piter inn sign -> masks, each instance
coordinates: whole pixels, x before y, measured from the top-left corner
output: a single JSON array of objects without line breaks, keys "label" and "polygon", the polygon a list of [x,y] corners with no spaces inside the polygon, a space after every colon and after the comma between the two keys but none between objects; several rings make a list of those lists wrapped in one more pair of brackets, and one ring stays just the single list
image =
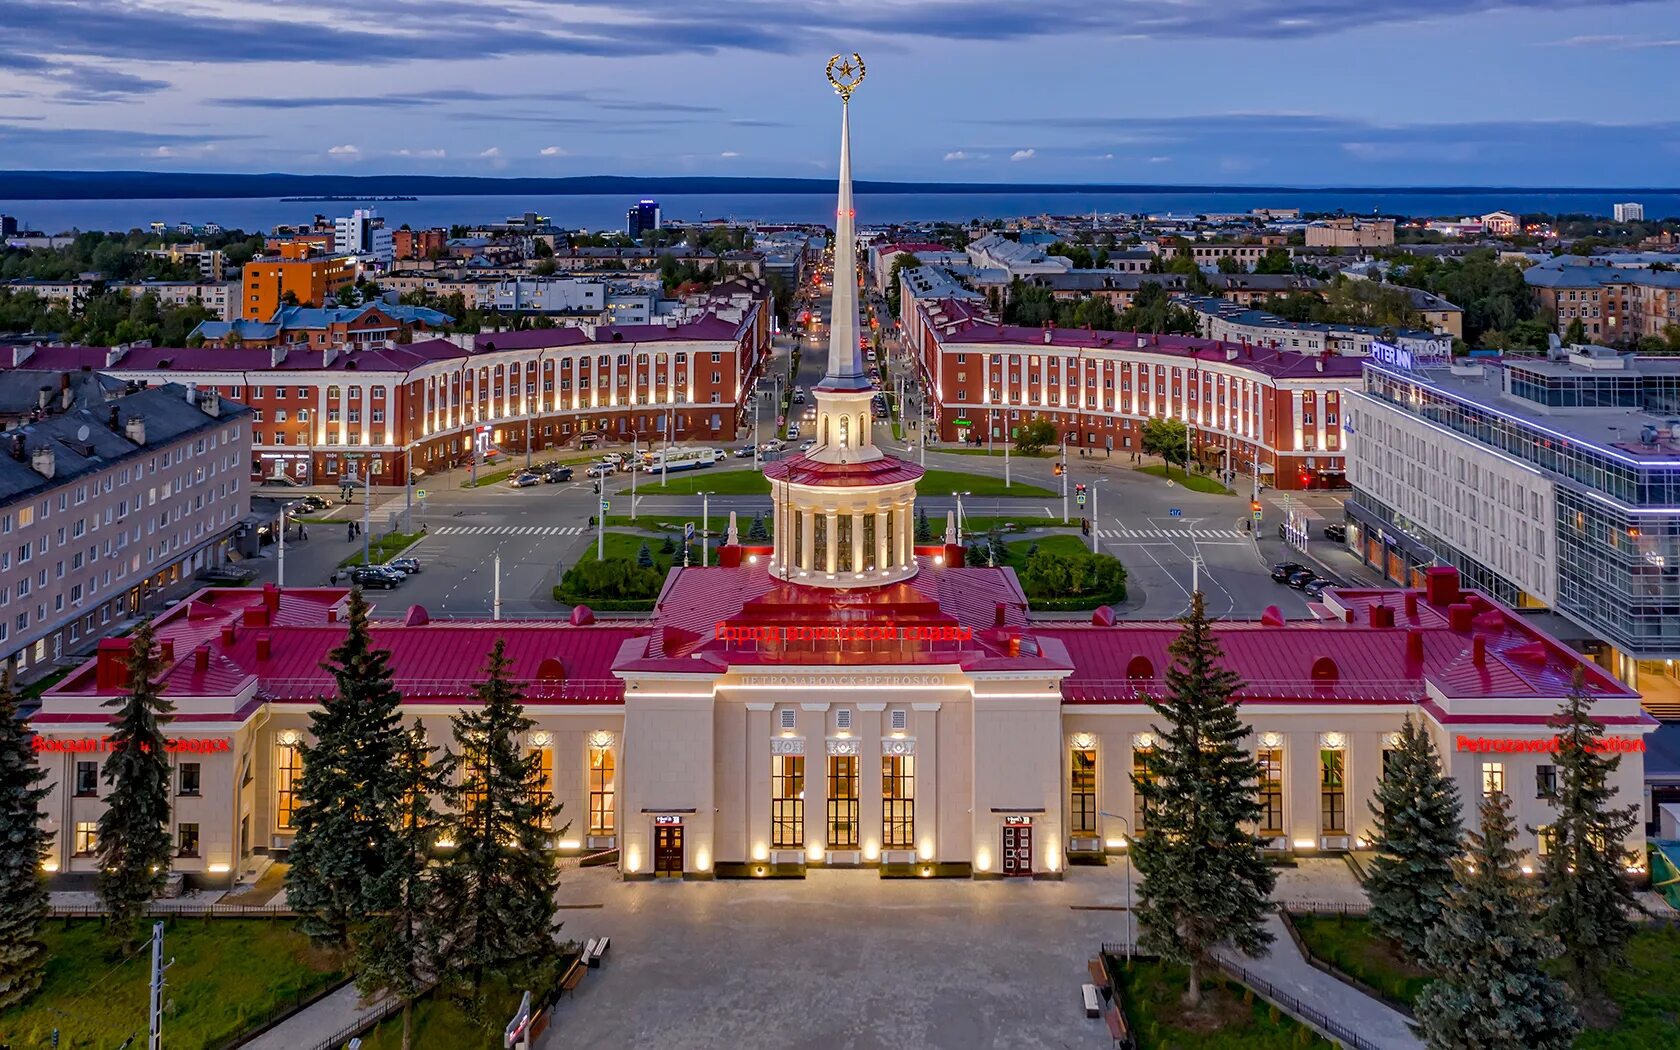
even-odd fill
[{"label": "piter inn sign", "polygon": [[1417,367],[1441,366],[1450,362],[1452,355],[1452,341],[1450,337],[1427,339],[1401,336],[1395,342],[1373,341],[1370,345],[1370,357],[1381,365],[1409,370]]}]

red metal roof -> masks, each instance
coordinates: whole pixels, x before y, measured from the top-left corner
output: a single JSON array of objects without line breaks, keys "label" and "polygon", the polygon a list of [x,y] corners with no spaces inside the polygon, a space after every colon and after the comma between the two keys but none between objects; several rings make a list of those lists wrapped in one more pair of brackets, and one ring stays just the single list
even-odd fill
[{"label": "red metal roof", "polygon": [[772,462],[763,468],[764,475],[773,480],[786,480],[799,485],[844,487],[879,486],[920,480],[924,473],[923,468],[907,461],[890,456],[859,463],[837,464],[815,461],[807,454],[801,453]]}]

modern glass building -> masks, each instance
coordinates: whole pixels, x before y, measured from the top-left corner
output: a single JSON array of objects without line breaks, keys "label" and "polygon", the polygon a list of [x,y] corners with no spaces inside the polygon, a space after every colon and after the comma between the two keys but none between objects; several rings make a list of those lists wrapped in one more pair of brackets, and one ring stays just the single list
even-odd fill
[{"label": "modern glass building", "polygon": [[1367,363],[1362,389],[1351,396],[1349,463],[1354,492],[1346,510],[1356,550],[1400,583],[1428,564],[1455,564],[1472,583],[1519,607],[1550,606],[1581,627],[1584,639],[1604,642],[1613,672],[1644,689],[1675,687],[1674,659],[1680,658],[1680,360],[1639,357],[1594,347],[1555,351],[1548,357],[1412,370]]}]

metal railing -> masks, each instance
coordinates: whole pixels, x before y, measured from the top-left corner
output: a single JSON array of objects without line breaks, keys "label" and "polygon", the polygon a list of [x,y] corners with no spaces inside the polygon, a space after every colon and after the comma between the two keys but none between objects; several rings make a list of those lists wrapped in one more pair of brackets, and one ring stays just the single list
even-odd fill
[{"label": "metal railing", "polygon": [[[201,903],[170,900],[159,900],[152,903],[143,911],[146,916],[156,918],[228,918],[271,919],[296,918],[296,913],[285,905],[243,905],[215,902]],[[52,904],[48,912],[55,918],[76,919],[105,918],[109,913],[108,907],[99,903],[84,904]]]},{"label": "metal railing", "polygon": [[[374,1005],[371,1009],[327,1039],[319,1040],[300,1049],[303,1050],[339,1050],[352,1039],[362,1036],[383,1022],[401,1011],[404,1000],[395,996],[387,996]],[[435,984],[428,987],[414,998],[416,1002],[435,989]]]},{"label": "metal railing", "polygon": [[1215,961],[1226,975],[1244,985],[1288,1015],[1340,1044],[1347,1050],[1386,1050],[1381,1044],[1370,1041],[1333,1019],[1233,962],[1216,956]]}]

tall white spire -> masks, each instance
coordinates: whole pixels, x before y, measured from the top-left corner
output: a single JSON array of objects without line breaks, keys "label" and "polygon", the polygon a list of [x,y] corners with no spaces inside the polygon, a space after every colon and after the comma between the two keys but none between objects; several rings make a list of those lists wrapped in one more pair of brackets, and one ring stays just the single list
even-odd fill
[{"label": "tall white spire", "polygon": [[855,54],[843,61],[836,55],[827,68],[830,81],[842,98],[842,125],[833,264],[833,287],[828,362],[822,387],[839,390],[863,390],[870,386],[862,361],[857,293],[857,272],[855,219],[853,203],[849,125],[849,98],[865,74],[861,57]]}]

